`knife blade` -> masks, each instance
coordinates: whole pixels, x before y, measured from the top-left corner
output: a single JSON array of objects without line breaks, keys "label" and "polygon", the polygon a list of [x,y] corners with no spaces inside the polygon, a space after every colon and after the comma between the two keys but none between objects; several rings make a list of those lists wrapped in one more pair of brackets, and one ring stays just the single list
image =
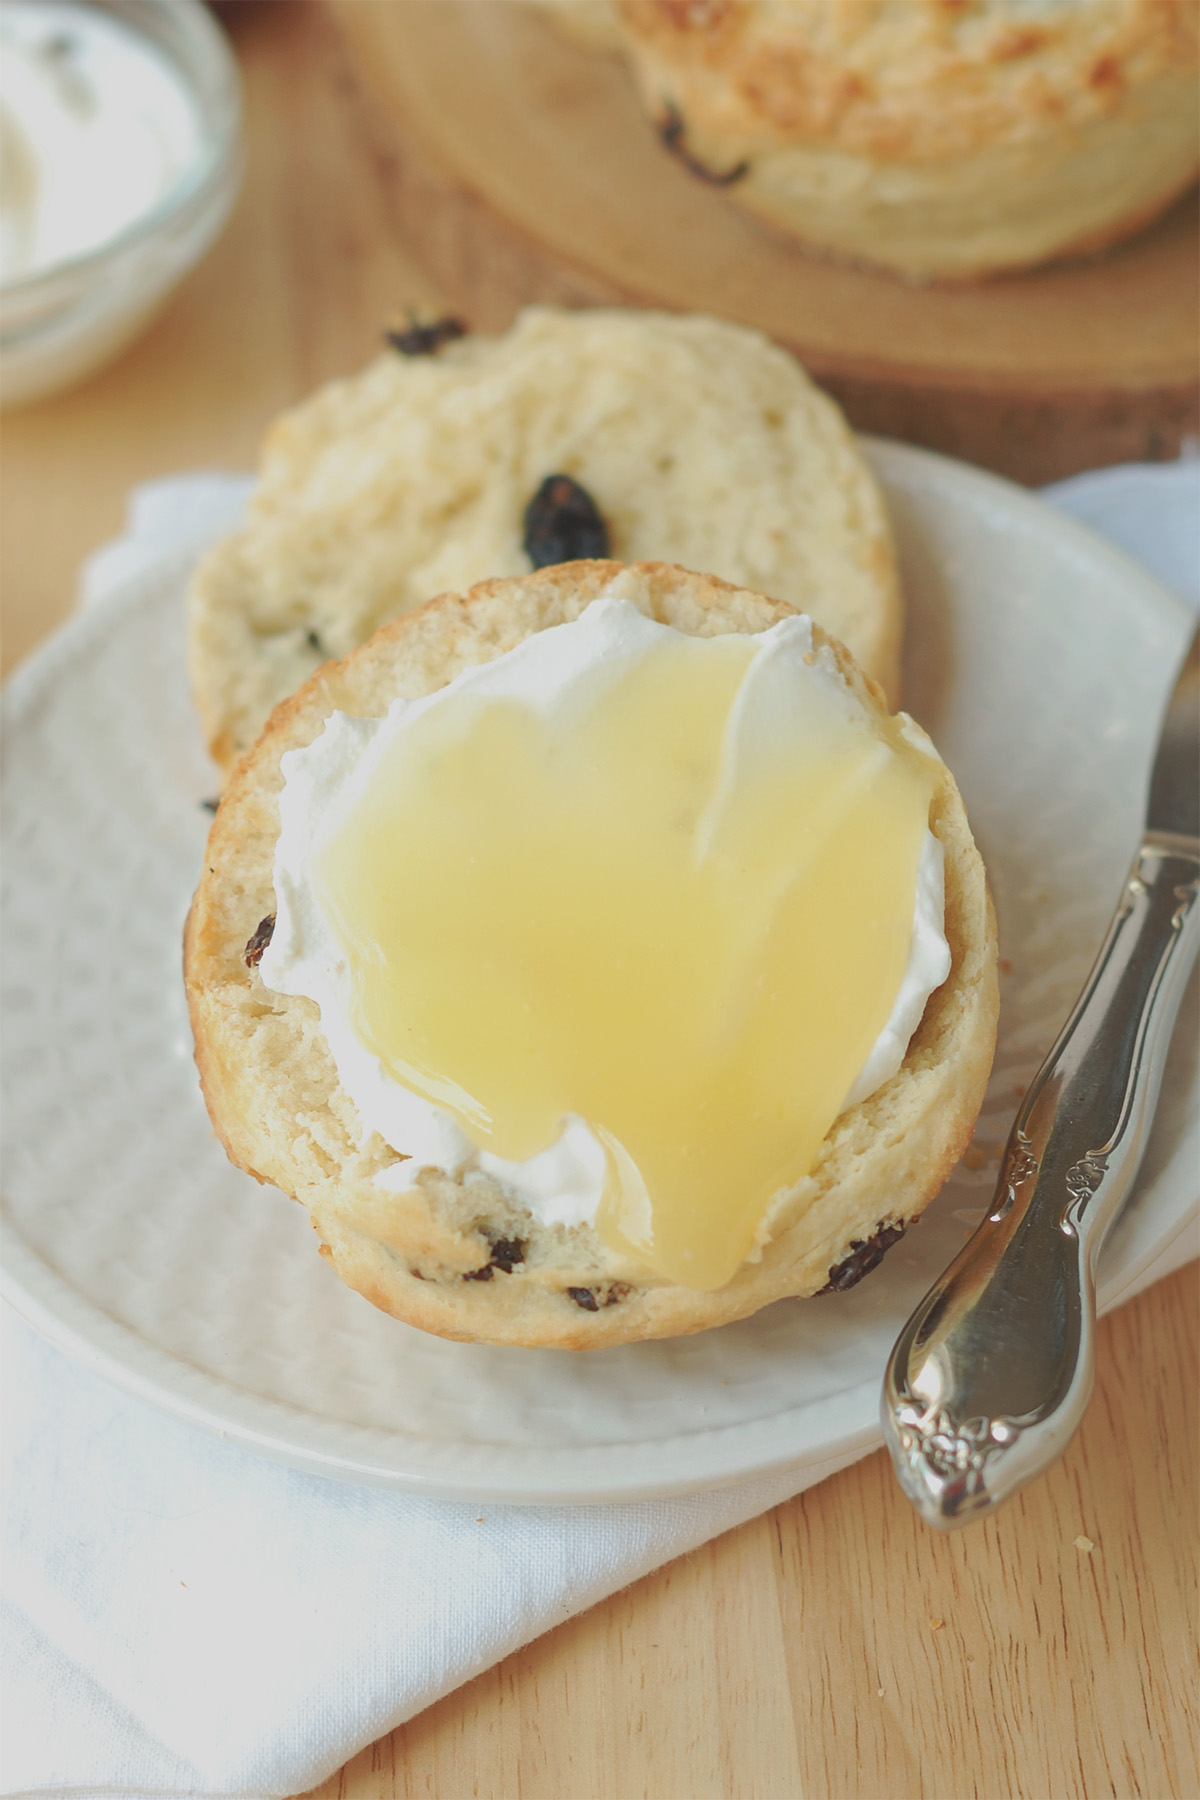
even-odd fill
[{"label": "knife blade", "polygon": [[1093,1382],[1095,1309],[1094,1272],[1101,1245],[1133,1182],[1148,1135],[1172,1028],[1200,936],[1200,643],[1197,633],[1170,695],[1151,772],[1144,831],[1111,925],[1075,1008],[1026,1094],[1007,1144],[991,1209],[967,1244],[921,1302],[899,1336],[886,1370],[881,1403],[882,1426],[901,1486],[928,1523],[946,1529],[985,1516],[1061,1455],[1083,1415]]},{"label": "knife blade", "polygon": [[1200,631],[1196,631],[1168,702],[1151,774],[1146,817],[1146,832],[1164,832],[1200,839]]}]

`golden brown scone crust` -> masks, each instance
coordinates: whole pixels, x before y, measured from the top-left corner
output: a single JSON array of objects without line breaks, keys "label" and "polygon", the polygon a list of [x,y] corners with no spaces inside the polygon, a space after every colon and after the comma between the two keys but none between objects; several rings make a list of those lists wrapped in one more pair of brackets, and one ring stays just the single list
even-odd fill
[{"label": "golden brown scone crust", "polygon": [[[542,1227],[492,1180],[478,1173],[456,1179],[425,1170],[404,1193],[380,1188],[373,1177],[404,1159],[375,1135],[361,1144],[357,1113],[339,1084],[313,1002],[270,992],[244,958],[247,941],[274,906],[272,879],[283,752],[312,742],[333,710],[380,717],[397,695],[413,698],[438,690],[464,669],[501,655],[538,630],[576,618],[594,598],[616,591],[656,619],[696,636],[762,631],[795,610],[784,604],[669,565],[587,562],[556,566],[526,577],[483,582],[464,597],[447,594],[389,625],[341,663],[329,666],[276,710],[260,743],[238,764],[217,814],[186,934],[187,989],[202,1085],[215,1126],[234,1162],[304,1202],[339,1276],[385,1311],[443,1337],[580,1349],[692,1332],[748,1315],[778,1297],[816,1293],[846,1266],[871,1265],[871,1240],[889,1241],[937,1192],[970,1138],[992,1063],[997,1010],[994,924],[983,871],[953,780],[943,768],[930,821],[945,849],[946,922],[953,972],[931,999],[899,1073],[875,1094],[837,1119],[817,1165],[777,1209],[762,1253],[716,1293],[694,1293],[612,1255],[589,1228]],[[883,696],[835,641],[837,666],[865,707],[883,708]]]},{"label": "golden brown scone crust", "polygon": [[612,557],[627,562],[657,558],[707,570],[805,609],[848,646],[896,701],[902,610],[889,525],[879,488],[837,407],[811,383],[795,359],[755,331],[704,317],[603,309],[574,312],[536,306],[499,339],[468,336],[427,357],[382,356],[362,373],[327,385],[276,423],[268,436],[247,524],[202,561],[189,593],[189,665],[202,723],[215,759],[226,769],[255,741],[272,708],[327,660],[342,657],[388,620],[447,590],[461,592],[483,578],[529,572],[522,541],[524,509],[546,476],[565,472],[587,488],[608,523]]},{"label": "golden brown scone crust", "polygon": [[617,0],[627,44],[654,49],[677,79],[694,83],[679,98],[731,132],[764,145],[805,139],[880,158],[937,162],[998,144],[1032,140],[1050,128],[1077,126],[1116,111],[1124,91],[1158,76],[1195,70],[1200,34],[1200,10],[1185,0],[1070,0],[1036,9],[1007,0],[745,0]]},{"label": "golden brown scone crust", "polygon": [[1197,166],[1196,76],[1200,42],[1200,10],[1192,0],[1065,0],[1035,8],[1015,0],[616,0],[626,49],[650,116],[662,125],[677,117],[677,146],[718,176],[744,171],[727,189],[734,199],[833,255],[890,267],[918,279],[975,275],[1089,250],[1151,218],[1194,178]]}]

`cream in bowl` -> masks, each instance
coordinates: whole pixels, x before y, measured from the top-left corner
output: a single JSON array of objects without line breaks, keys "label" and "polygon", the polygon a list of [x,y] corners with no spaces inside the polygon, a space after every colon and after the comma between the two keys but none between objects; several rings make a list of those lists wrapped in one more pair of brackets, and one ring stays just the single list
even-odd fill
[{"label": "cream in bowl", "polygon": [[0,7],[0,394],[6,404],[33,399],[84,375],[124,345],[149,318],[178,279],[207,248],[228,214],[239,176],[240,101],[236,69],[220,32],[198,0],[113,0],[88,4],[6,0]]}]

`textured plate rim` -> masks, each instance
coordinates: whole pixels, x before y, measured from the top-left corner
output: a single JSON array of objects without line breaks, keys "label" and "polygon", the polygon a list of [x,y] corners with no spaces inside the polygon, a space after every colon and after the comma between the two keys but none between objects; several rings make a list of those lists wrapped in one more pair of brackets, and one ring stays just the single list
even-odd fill
[{"label": "textured plate rim", "polygon": [[[261,1398],[164,1350],[87,1299],[48,1264],[6,1217],[0,1215],[0,1294],[49,1341],[126,1392],[228,1442],[324,1477],[375,1484],[423,1497],[525,1504],[621,1502],[677,1496],[789,1471],[833,1471],[880,1445],[877,1380],[860,1382],[823,1399],[760,1419],[711,1427],[654,1441],[538,1450],[538,1479],[530,1481],[528,1451],[501,1445],[448,1442],[378,1428],[335,1424],[284,1403]],[[865,438],[868,457],[884,486],[909,491],[918,475],[951,507],[964,492],[1000,506],[1118,573],[1134,609],[1153,608],[1166,628],[1182,633],[1191,610],[1132,560],[1082,525],[1006,480],[939,454],[886,440]],[[5,732],[14,731],[62,669],[73,666],[111,617],[145,604],[164,578],[161,563],[151,579],[138,577],[64,624],[17,669],[5,688]],[[1098,1296],[1104,1311],[1133,1292],[1147,1267],[1194,1224],[1189,1210],[1130,1265],[1113,1270]],[[798,1444],[823,1412],[838,1423],[819,1443]],[[186,570],[196,553],[181,549],[176,560]]]}]

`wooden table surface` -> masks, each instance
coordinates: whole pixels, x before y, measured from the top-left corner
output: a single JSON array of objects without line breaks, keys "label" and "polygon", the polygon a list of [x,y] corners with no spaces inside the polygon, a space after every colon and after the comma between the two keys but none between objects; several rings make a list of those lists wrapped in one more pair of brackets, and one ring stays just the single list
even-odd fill
[{"label": "wooden table surface", "polygon": [[[946,1540],[927,1531],[899,1495],[882,1453],[652,1576],[524,1649],[358,1756],[319,1794],[503,1800],[800,1800],[936,1800],[1128,1796],[1188,1800],[1200,1793],[1196,1721],[1198,1288],[1193,1265],[1102,1323],[1096,1396],[1080,1434],[1061,1463],[992,1521]],[[114,366],[72,393],[5,418],[2,441],[4,653],[10,667],[71,610],[79,560],[120,528],[125,495],[136,481],[186,469],[248,467],[261,430],[279,407],[371,355],[382,324],[411,304],[437,304],[438,293],[405,244],[404,217],[426,176],[379,135],[325,15],[299,0],[244,6],[233,25],[247,80],[250,169],[233,225],[147,336]],[[442,249],[491,321],[524,298],[587,297],[537,289],[519,243],[506,247],[469,198],[440,192]]]}]

